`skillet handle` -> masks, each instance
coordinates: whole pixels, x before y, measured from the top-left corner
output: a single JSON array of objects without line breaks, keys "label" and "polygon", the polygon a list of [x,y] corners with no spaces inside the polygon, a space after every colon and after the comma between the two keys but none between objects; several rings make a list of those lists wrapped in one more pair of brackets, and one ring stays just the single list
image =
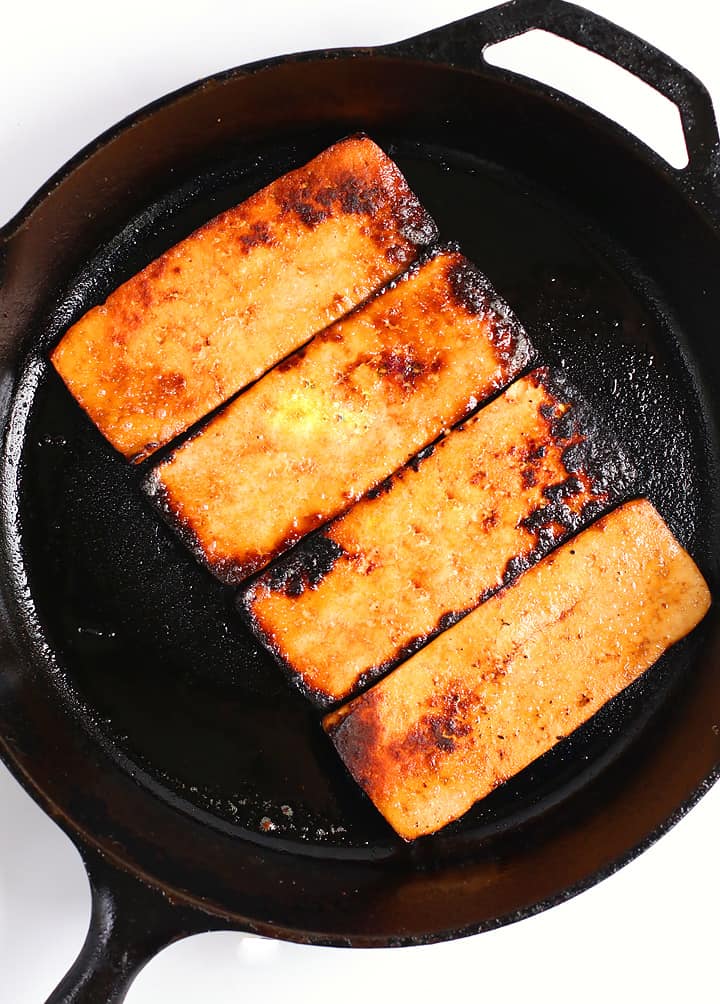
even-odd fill
[{"label": "skillet handle", "polygon": [[77,959],[48,999],[47,1004],[122,1004],[133,980],[151,958],[174,941],[191,934],[217,929],[219,924],[212,916],[190,906],[176,905],[159,891],[142,883],[139,879],[114,867],[98,856],[82,850],[90,880],[92,896],[92,908],[88,935]]},{"label": "skillet handle", "polygon": [[711,98],[705,86],[686,68],[642,39],[589,10],[563,0],[512,0],[501,5],[388,47],[386,52],[418,59],[427,59],[471,70],[489,67],[481,55],[488,46],[535,29],[541,29],[564,38],[608,59],[645,82],[676,104],[680,113],[689,159],[687,168],[675,172],[693,185],[700,183],[714,184],[720,176],[720,140]]}]

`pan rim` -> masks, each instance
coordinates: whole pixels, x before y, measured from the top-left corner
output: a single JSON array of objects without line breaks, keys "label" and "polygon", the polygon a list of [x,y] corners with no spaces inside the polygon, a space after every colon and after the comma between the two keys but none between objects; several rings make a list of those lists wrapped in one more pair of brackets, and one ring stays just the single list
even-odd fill
[{"label": "pan rim", "polygon": [[[343,60],[352,61],[367,57],[395,59],[409,64],[420,63],[446,69],[454,73],[489,77],[510,86],[520,87],[560,103],[567,109],[579,113],[612,133],[646,163],[680,187],[688,200],[704,216],[709,215],[708,205],[698,205],[692,197],[694,189],[687,190],[682,182],[690,178],[691,160],[685,167],[675,168],[652,148],[623,126],[584,102],[561,90],[530,76],[489,63],[480,54],[478,65],[472,68],[426,57],[420,57],[397,51],[398,47],[405,46],[421,36],[414,36],[400,41],[372,46],[345,46],[278,54],[214,72],[166,92],[133,110],[95,136],[64,162],[32,193],[20,207],[0,228],[0,246],[10,242],[47,197],[95,154],[118,137],[172,104],[217,84],[222,84],[236,77],[250,76],[279,66],[316,61],[323,62]],[[431,33],[448,30],[466,18],[431,28]],[[715,225],[720,225],[720,198],[717,198]],[[687,76],[694,76],[686,69]]]},{"label": "pan rim", "polygon": [[[477,935],[525,920],[570,900],[599,884],[632,862],[675,827],[714,785],[720,777],[720,764],[698,784],[689,797],[662,823],[623,854],[581,880],[541,900],[490,919],[456,928],[427,930],[421,934],[407,935],[368,935],[364,934],[330,935],[324,932],[284,926],[230,913],[187,891],[167,884],[108,848],[93,834],[82,828],[46,794],[12,756],[4,737],[0,734],[0,757],[14,778],[73,842],[86,866],[88,849],[99,853],[117,869],[158,890],[172,900],[197,909],[209,918],[207,930],[238,930],[298,944],[335,948],[404,948],[443,943]],[[219,919],[223,923],[219,926],[214,922]]]}]

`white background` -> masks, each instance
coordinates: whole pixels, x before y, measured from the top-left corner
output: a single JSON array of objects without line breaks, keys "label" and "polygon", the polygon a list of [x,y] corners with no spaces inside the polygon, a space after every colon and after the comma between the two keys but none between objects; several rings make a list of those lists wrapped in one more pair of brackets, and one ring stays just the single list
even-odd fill
[{"label": "white background", "polygon": [[[319,1004],[400,998],[420,1004],[468,992],[477,1000],[563,1004],[572,1001],[710,1001],[719,999],[716,961],[720,891],[717,840],[720,830],[719,785],[665,838],[621,872],[574,900],[521,924],[459,942],[424,948],[367,952],[299,947],[227,934],[204,935],[173,946],[148,965],[129,992],[128,1004],[219,1004],[253,999],[267,1004],[289,998]],[[94,136],[137,107],[201,76],[258,58],[302,49],[390,42],[492,5],[478,0],[359,0],[261,0],[257,2],[123,0],[112,4],[74,0],[6,0],[0,7],[0,224],[6,221],[50,174]],[[40,1004],[58,981],[83,941],[89,914],[89,894],[79,857],[69,842],[0,766],[0,1004]],[[716,0],[596,0],[587,6],[640,34],[693,70],[707,84],[720,108]],[[660,148],[667,141],[661,119],[650,116],[616,83],[595,83],[594,71],[577,70],[570,56],[560,67],[569,88],[594,97],[617,116],[632,116]],[[529,70],[543,67],[543,56],[530,49],[521,54]]]}]

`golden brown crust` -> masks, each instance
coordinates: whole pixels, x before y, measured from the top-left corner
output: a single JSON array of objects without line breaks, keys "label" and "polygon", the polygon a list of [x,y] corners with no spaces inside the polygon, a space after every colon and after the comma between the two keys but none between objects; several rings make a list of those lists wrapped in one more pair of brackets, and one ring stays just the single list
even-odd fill
[{"label": "golden brown crust", "polygon": [[582,724],[698,624],[710,605],[710,595],[701,574],[649,502],[639,499],[617,509],[543,559],[511,585],[444,633],[369,691],[325,718],[324,724],[346,766],[391,825],[406,840],[435,831],[455,819]]},{"label": "golden brown crust", "polygon": [[247,588],[240,598],[260,639],[273,651],[304,691],[319,704],[332,704],[351,695],[516,576],[600,510],[606,496],[586,470],[566,468],[565,453],[586,440],[572,419],[572,403],[550,388],[548,371],[543,368],[517,381],[498,398],[442,440],[425,460],[408,465],[318,534],[308,538]]},{"label": "golden brown crust", "polygon": [[259,569],[309,531],[340,512],[476,406],[479,400],[506,385],[528,362],[530,349],[523,331],[480,274],[457,252],[440,252],[407,272],[397,283],[324,332],[233,402],[191,441],[180,447],[150,475],[149,489],[207,567],[226,582],[236,582]]},{"label": "golden brown crust", "polygon": [[129,459],[139,460],[169,441],[402,271],[435,236],[435,227],[394,163],[369,138],[353,137],[330,147],[305,166],[287,174],[233,209],[224,212],[157,259],[72,326],[52,354],[51,360],[70,390],[108,440]]}]

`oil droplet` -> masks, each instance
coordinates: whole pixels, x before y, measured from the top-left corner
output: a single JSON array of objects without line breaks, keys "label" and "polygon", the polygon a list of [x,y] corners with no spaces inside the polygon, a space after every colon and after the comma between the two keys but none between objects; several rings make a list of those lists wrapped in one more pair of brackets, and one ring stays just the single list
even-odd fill
[{"label": "oil droplet", "polygon": [[116,637],[116,631],[112,629],[103,628],[87,625],[78,625],[77,630],[78,634],[94,638],[111,640]]}]

